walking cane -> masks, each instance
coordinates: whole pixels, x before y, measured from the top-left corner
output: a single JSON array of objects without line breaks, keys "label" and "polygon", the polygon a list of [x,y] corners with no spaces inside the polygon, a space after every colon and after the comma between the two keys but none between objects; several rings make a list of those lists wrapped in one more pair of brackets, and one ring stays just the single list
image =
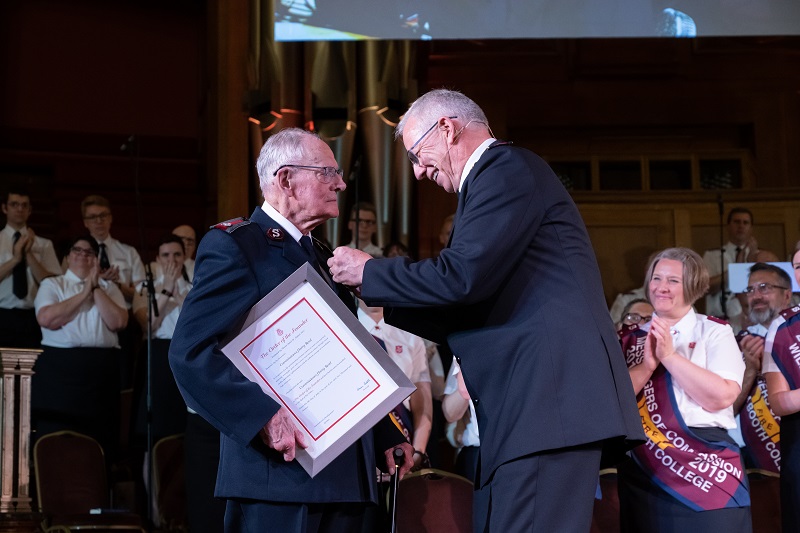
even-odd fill
[{"label": "walking cane", "polygon": [[395,464],[395,472],[392,477],[392,484],[390,490],[390,506],[391,526],[390,533],[397,533],[396,518],[396,507],[397,493],[399,484],[400,476],[399,477],[400,464],[402,464],[404,456],[404,452],[401,448],[397,448],[393,451],[393,455]]}]

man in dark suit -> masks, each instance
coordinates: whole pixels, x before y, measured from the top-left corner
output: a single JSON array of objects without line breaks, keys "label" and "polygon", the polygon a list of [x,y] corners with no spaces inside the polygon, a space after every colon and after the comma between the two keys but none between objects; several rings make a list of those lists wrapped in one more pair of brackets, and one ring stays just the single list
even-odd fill
[{"label": "man in dark suit", "polygon": [[[310,231],[322,222],[338,215],[337,193],[346,188],[331,149],[315,135],[295,128],[275,133],[263,146],[257,165],[264,202],[249,219],[238,219],[219,224],[204,237],[199,247],[193,287],[185,301],[170,347],[170,362],[185,402],[221,432],[221,451],[215,496],[227,499],[225,531],[325,532],[358,531],[365,506],[377,500],[375,449],[384,450],[390,473],[395,471],[393,461],[387,461],[395,447],[403,448],[405,461],[400,470],[401,476],[413,465],[412,449],[386,418],[389,429],[375,427],[312,479],[294,459],[297,446],[307,447],[302,434],[296,430],[287,409],[263,393],[258,385],[247,380],[217,347],[250,308],[307,261],[313,265],[327,259],[309,242]],[[354,312],[353,299],[343,287],[336,288]]]},{"label": "man in dark suit", "polygon": [[329,263],[335,281],[360,288],[362,298],[371,305],[385,306],[387,321],[436,342],[446,341],[460,362],[468,391],[475,404],[481,439],[479,471],[476,478],[475,531],[589,531],[602,451],[618,455],[644,438],[625,364],[603,296],[599,271],[586,230],[575,204],[547,164],[533,153],[494,139],[482,109],[461,93],[438,89],[420,97],[397,125],[418,180],[429,178],[449,192],[458,192],[459,200],[449,243],[438,258],[414,262],[404,258],[374,260],[357,250],[338,248]]}]

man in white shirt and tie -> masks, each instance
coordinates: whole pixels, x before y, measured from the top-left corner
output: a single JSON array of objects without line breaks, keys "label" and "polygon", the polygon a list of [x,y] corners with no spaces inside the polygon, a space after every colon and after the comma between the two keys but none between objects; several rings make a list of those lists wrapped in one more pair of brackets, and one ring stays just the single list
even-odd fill
[{"label": "man in white shirt and tie", "polygon": [[38,236],[27,224],[32,211],[32,206],[28,192],[18,187],[12,187],[3,197],[2,210],[6,217],[6,224],[0,233],[0,346],[37,348],[41,343],[41,331],[36,320],[34,309],[34,300],[40,283],[43,279],[62,273],[51,241]]}]

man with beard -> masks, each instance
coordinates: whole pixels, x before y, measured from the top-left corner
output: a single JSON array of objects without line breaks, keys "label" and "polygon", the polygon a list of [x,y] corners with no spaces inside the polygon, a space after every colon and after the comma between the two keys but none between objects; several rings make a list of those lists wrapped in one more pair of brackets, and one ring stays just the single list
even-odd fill
[{"label": "man with beard", "polygon": [[[750,420],[746,413],[757,403],[762,395],[766,399],[766,386],[761,372],[765,337],[771,323],[778,313],[789,306],[792,294],[791,290],[792,284],[789,275],[781,268],[771,264],[760,262],[751,267],[747,286],[745,290],[748,310],[745,319],[746,328],[739,332],[737,339],[746,365],[741,392],[733,405],[734,413],[739,413],[746,409],[742,414],[745,420]],[[757,444],[762,440],[749,438],[749,426],[742,425],[741,418],[737,416],[738,428],[742,433],[743,452],[746,459],[765,469],[776,470],[774,461],[766,461],[766,464],[759,465]]]}]

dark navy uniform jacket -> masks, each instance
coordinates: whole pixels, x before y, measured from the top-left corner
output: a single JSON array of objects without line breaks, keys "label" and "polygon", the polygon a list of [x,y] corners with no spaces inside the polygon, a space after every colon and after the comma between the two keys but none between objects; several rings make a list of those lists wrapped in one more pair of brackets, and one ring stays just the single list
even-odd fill
[{"label": "dark navy uniform jacket", "polygon": [[462,184],[450,242],[438,258],[416,262],[401,258],[367,261],[364,272],[361,297],[371,306],[385,306],[385,321],[434,341],[446,341],[461,363],[467,388],[475,402],[481,443],[479,487],[485,484],[499,465],[533,453],[603,441],[607,452],[617,452],[618,459],[629,446],[643,441],[644,437],[628,372],[603,295],[599,271],[588,233],[573,201],[547,163],[528,150],[497,142],[481,156]]},{"label": "dark navy uniform jacket", "polygon": [[[180,390],[188,406],[200,414],[221,432],[221,452],[216,491],[218,497],[290,502],[352,502],[376,500],[376,452],[372,433],[381,433],[377,457],[383,457],[383,451],[403,441],[403,437],[387,419],[363,437],[312,479],[296,461],[286,463],[280,454],[262,443],[258,433],[281,406],[262,392],[258,385],[247,380],[217,346],[236,325],[249,309],[306,261],[304,249],[258,206],[249,221],[231,221],[229,225],[219,224],[203,238],[198,249],[193,287],[186,299],[170,347],[170,363]],[[337,287],[341,297],[355,313],[353,297],[342,287]],[[323,266],[327,258],[319,257]]]}]

